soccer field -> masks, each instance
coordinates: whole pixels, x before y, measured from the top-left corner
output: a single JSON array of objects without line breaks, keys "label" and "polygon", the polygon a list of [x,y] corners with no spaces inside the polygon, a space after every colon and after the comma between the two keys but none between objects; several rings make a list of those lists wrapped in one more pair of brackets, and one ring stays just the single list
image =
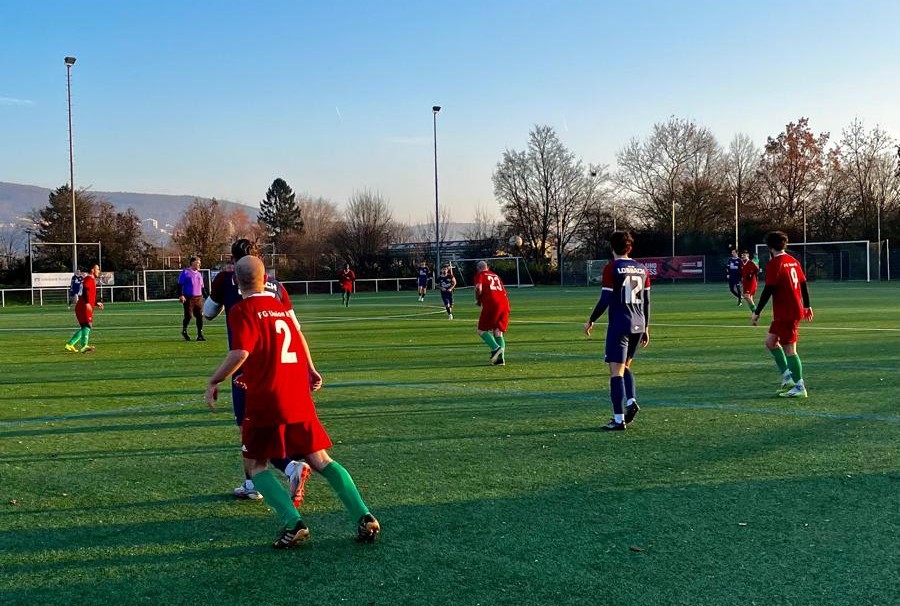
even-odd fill
[{"label": "soccer field", "polygon": [[454,321],[448,321],[434,293],[421,305],[412,293],[361,294],[343,309],[337,295],[293,298],[325,386],[316,396],[319,414],[335,443],[331,454],[349,470],[384,529],[376,544],[357,545],[354,525],[322,477],[311,478],[303,511],[312,539],[292,551],[271,550],[276,522],[264,503],[233,500],[231,490],[242,478],[228,390],[214,413],[202,402],[206,380],[226,352],[224,317],[207,324],[207,343],[181,341],[178,303],[114,304],[95,314],[94,354],[72,354],[62,350],[76,323],[65,307],[0,309],[0,604],[92,604],[528,605],[888,605],[897,603],[900,508],[900,284],[810,284],[816,321],[802,324],[799,348],[811,397],[787,401],[774,396],[781,379],[762,343],[772,308],[751,328],[747,307],[736,307],[725,285],[654,285],[650,348],[640,351],[634,365],[641,413],[623,434],[597,431],[610,417],[607,370],[602,362],[605,317],[590,341],[581,332],[600,290],[547,288],[513,290],[506,367],[488,367],[488,350],[473,332],[477,311],[470,291],[458,292]]}]

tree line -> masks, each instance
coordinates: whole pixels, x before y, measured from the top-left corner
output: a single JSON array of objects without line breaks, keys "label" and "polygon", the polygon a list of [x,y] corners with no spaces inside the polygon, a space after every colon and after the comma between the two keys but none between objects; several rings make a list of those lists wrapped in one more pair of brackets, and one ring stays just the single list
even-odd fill
[{"label": "tree line", "polygon": [[[629,228],[639,233],[643,255],[722,252],[734,244],[749,249],[770,229],[785,229],[793,241],[871,240],[900,237],[900,149],[895,139],[878,126],[868,128],[856,118],[837,136],[813,130],[807,118],[800,118],[758,147],[747,134],[736,134],[725,147],[707,127],[683,118],[673,117],[653,125],[647,135],[631,139],[616,154],[616,167],[586,163],[565,146],[553,127],[537,125],[530,131],[524,150],[506,149],[491,175],[500,221],[489,208],[478,207],[464,237],[480,243],[485,254],[507,252],[526,256],[537,271],[555,271],[576,259],[606,257],[608,236],[616,228]],[[384,275],[398,268],[387,247],[398,242],[435,240],[435,216],[415,230],[395,220],[389,198],[367,188],[353,193],[342,207],[325,198],[297,194],[283,178],[276,178],[262,197],[255,219],[241,209],[229,211],[215,199],[195,199],[177,222],[168,247],[151,247],[133,210],[118,212],[110,203],[87,191],[76,191],[76,223],[79,242],[103,242],[103,268],[118,271],[161,266],[164,257],[202,255],[210,266],[220,260],[233,240],[242,236],[254,240],[286,276],[309,279],[328,278],[346,262],[368,275]],[[31,235],[38,242],[70,242],[73,208],[68,185],[50,192],[47,206],[33,212]],[[71,248],[47,247],[41,251],[45,271],[71,268]],[[14,263],[13,234],[1,233],[5,264]],[[450,211],[446,204],[441,209],[439,238],[446,242]],[[79,246],[79,257],[89,262],[92,252]]]}]

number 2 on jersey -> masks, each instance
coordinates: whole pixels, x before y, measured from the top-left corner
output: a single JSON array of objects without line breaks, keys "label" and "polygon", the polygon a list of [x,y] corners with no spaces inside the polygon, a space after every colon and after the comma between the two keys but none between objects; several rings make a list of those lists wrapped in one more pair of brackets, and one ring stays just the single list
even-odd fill
[{"label": "number 2 on jersey", "polygon": [[296,353],[290,350],[290,347],[292,339],[288,324],[283,320],[279,319],[275,321],[275,326],[276,334],[284,334],[284,341],[282,342],[280,359],[281,363],[290,364],[298,363],[298,357]]}]

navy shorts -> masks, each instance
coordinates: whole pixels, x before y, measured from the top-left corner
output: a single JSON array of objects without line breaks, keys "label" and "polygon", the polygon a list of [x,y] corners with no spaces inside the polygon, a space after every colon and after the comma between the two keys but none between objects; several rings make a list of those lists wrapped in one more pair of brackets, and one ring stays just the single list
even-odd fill
[{"label": "navy shorts", "polygon": [[245,410],[245,406],[246,390],[236,385],[235,382],[237,375],[232,375],[232,381],[231,386],[233,409],[235,417],[236,426],[242,426]]},{"label": "navy shorts", "polygon": [[423,279],[419,278],[417,284],[418,288],[426,288],[427,286],[427,279]]},{"label": "navy shorts", "polygon": [[624,364],[627,360],[632,359],[635,355],[637,348],[641,341],[642,333],[631,333],[617,334],[608,332],[606,337],[605,362]]},{"label": "navy shorts", "polygon": [[445,306],[453,306],[453,293],[449,292],[441,291],[441,295],[442,301]]}]

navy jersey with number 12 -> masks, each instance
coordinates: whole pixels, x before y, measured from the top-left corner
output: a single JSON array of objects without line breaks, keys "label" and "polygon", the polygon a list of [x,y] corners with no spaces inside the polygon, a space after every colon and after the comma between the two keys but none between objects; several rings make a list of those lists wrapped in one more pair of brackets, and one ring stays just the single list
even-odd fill
[{"label": "navy jersey with number 12", "polygon": [[648,320],[645,313],[645,301],[649,295],[650,283],[648,271],[644,265],[630,258],[612,260],[603,270],[602,289],[610,292],[608,314],[609,330],[619,334],[637,334],[645,332]]}]

